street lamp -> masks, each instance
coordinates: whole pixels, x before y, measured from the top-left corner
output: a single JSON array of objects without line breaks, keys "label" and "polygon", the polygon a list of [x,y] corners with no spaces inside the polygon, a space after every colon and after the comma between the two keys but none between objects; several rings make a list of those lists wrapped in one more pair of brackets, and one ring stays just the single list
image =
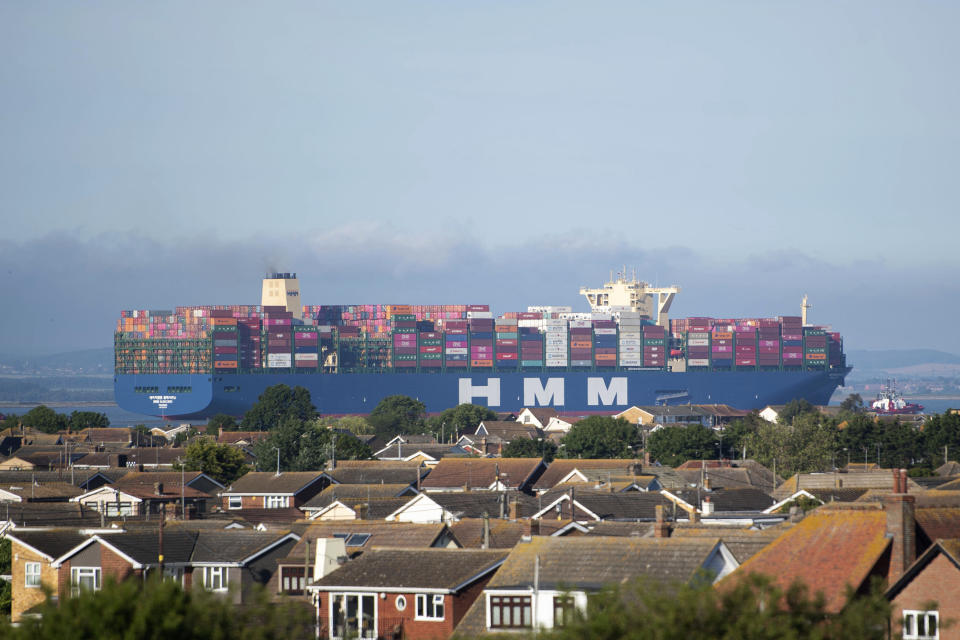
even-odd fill
[{"label": "street lamp", "polygon": [[276,476],[280,476],[280,451],[279,447],[273,447],[277,452],[277,459]]}]

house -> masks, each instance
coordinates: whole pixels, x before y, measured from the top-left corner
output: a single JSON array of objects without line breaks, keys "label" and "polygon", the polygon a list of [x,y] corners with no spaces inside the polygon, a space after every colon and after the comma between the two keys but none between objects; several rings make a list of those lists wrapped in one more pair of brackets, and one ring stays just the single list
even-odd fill
[{"label": "house", "polygon": [[51,565],[55,559],[83,542],[88,537],[76,529],[38,529],[25,528],[7,532],[5,536],[11,542],[11,622],[18,623],[35,607],[46,601],[48,592],[51,598],[59,599],[59,589],[58,570]]},{"label": "house", "polygon": [[533,484],[539,475],[547,467],[541,459],[527,458],[494,458],[482,459],[473,458],[457,459],[447,458],[441,460],[426,478],[421,483],[421,490],[428,492],[449,491],[478,490],[499,491],[505,489],[512,489],[522,491]]},{"label": "house", "polygon": [[118,451],[88,453],[74,462],[73,467],[80,469],[88,469],[135,468],[155,470],[172,470],[175,463],[186,458],[185,449],[181,448],[159,447],[137,447]]},{"label": "house", "polygon": [[[688,460],[674,469],[689,485],[697,485],[715,488],[753,488],[771,493],[774,488],[774,478],[771,470],[752,459],[738,460]],[[783,480],[777,478],[778,485]]]},{"label": "house", "polygon": [[9,502],[0,504],[0,530],[7,526],[12,525],[18,528],[31,527],[94,527],[103,525],[103,519],[96,511],[90,510],[75,502],[36,502],[24,501],[19,503]]},{"label": "house", "polygon": [[713,413],[700,409],[698,405],[666,405],[664,406],[634,406],[614,416],[615,418],[624,419],[631,423],[646,426],[661,425],[665,426],[683,424],[698,424],[708,427],[714,427]]},{"label": "house", "polygon": [[474,435],[492,444],[505,445],[516,439],[521,438],[536,440],[543,437],[543,430],[539,427],[514,421],[497,421],[487,420],[480,423],[477,428]]},{"label": "house", "polygon": [[468,548],[511,549],[520,542],[523,536],[530,534],[530,520],[514,520],[495,518],[473,518],[465,517],[449,524],[450,532],[462,548]]},{"label": "house", "polygon": [[223,510],[266,508],[299,508],[323,489],[329,483],[322,472],[284,472],[279,474],[272,472],[249,472],[233,482],[231,486],[221,493]]},{"label": "house", "polygon": [[14,470],[0,471],[0,487],[8,485],[27,486],[31,483],[68,482],[86,491],[111,483],[132,471],[131,469],[92,470],[62,469],[54,471],[42,471]]},{"label": "house", "polygon": [[84,493],[81,489],[72,484],[64,482],[54,482],[42,483],[30,482],[32,483],[0,485],[0,502],[67,502],[71,498]]},{"label": "house", "polygon": [[218,433],[216,440],[218,444],[227,444],[242,447],[248,447],[262,440],[264,440],[269,436],[269,432],[265,431],[225,431],[221,428]]},{"label": "house", "polygon": [[[197,472],[184,473],[174,472],[129,473],[113,484],[106,485],[72,498],[71,501],[79,503],[88,509],[104,513],[107,517],[159,515],[166,510],[172,516],[179,514],[185,507],[187,519],[207,512],[207,503],[213,499],[210,494],[190,486],[187,480],[197,481],[200,476],[211,482],[215,482],[210,478]],[[185,480],[181,486],[181,476]]]},{"label": "house", "polygon": [[430,466],[435,465],[441,459],[451,457],[466,457],[471,454],[456,444],[410,444],[401,442],[382,448],[374,453],[374,457],[383,461],[397,461],[414,462]]},{"label": "house", "polygon": [[454,548],[459,546],[451,534],[447,525],[441,523],[425,524],[364,520],[330,521],[324,522],[312,521],[301,533],[301,542],[290,552],[294,558],[303,558],[305,545],[319,538],[339,538],[346,541],[346,553],[352,557],[374,547],[397,548]]},{"label": "house", "polygon": [[362,485],[383,484],[405,484],[417,488],[421,479],[430,473],[430,468],[422,465],[417,461],[347,460],[349,461],[338,461],[335,468],[324,473],[332,484],[358,484]]},{"label": "house", "polygon": [[361,518],[382,519],[417,495],[417,491],[409,484],[337,484],[329,486],[305,503],[300,508],[309,519],[348,519]]},{"label": "house", "polygon": [[538,497],[539,509],[530,517],[537,519],[571,520],[581,522],[609,520],[652,521],[656,518],[656,506],[667,507],[672,506],[669,500],[659,493],[636,492],[614,493],[607,491],[591,491],[555,489]]},{"label": "house", "polygon": [[462,518],[507,518],[514,520],[532,516],[537,510],[538,501],[528,495],[516,492],[471,491],[473,492],[445,492],[421,493],[385,517],[387,521],[428,523],[447,522],[454,522]]},{"label": "house", "polygon": [[547,424],[543,429],[545,434],[552,439],[555,437],[560,438],[567,434],[576,423],[584,418],[580,416],[556,415],[550,418]]},{"label": "house", "polygon": [[637,459],[554,459],[532,486],[533,490],[541,493],[561,484],[575,482],[591,482],[598,479],[611,481],[615,480],[633,479],[642,475],[643,467]]},{"label": "house", "polygon": [[545,429],[551,418],[555,417],[559,414],[555,409],[547,407],[536,407],[534,408],[525,408],[516,416],[516,422],[527,425],[531,425],[541,430]]},{"label": "house", "polygon": [[895,491],[887,497],[883,505],[875,503],[831,504],[816,509],[747,561],[727,580],[734,581],[741,576],[753,572],[771,576],[777,586],[786,589],[795,578],[805,582],[812,593],[823,591],[827,613],[837,613],[845,606],[847,589],[859,590],[868,588],[873,578],[895,582],[915,560],[918,540],[914,511],[916,498],[907,492],[906,471],[893,473]]},{"label": "house", "polygon": [[777,423],[779,418],[779,414],[782,412],[786,405],[768,405],[759,411],[759,416],[768,422]]},{"label": "house", "polygon": [[[882,470],[845,473],[841,472],[807,473],[796,474],[777,486],[772,495],[779,500],[789,496],[802,489],[806,490],[819,489],[827,490],[840,489],[862,489],[887,493],[890,491],[891,469]],[[913,478],[907,478],[907,490],[912,493],[922,491],[922,487],[915,482]]]},{"label": "house", "polygon": [[456,630],[458,635],[471,636],[497,632],[531,633],[537,629],[550,629],[562,625],[574,610],[585,611],[588,595],[599,591],[604,587],[642,578],[667,590],[677,584],[689,584],[704,580],[716,582],[738,567],[736,559],[718,538],[686,539],[582,536],[564,537],[533,536],[529,542],[522,542],[513,549]]},{"label": "house", "polygon": [[750,415],[752,411],[737,409],[724,404],[709,404],[707,405],[694,405],[698,409],[711,417],[712,424],[716,427],[729,424],[735,420],[743,419]]},{"label": "house", "polygon": [[35,470],[51,470],[69,467],[70,463],[79,460],[86,454],[82,452],[71,452],[67,455],[62,449],[40,449],[32,447],[21,447],[15,456],[10,457],[0,463],[0,471]]},{"label": "house", "polygon": [[448,638],[508,554],[506,550],[428,549],[373,549],[308,586],[308,590],[316,595],[317,618],[319,622],[319,637],[332,639],[353,638],[407,637],[412,638]]},{"label": "house", "polygon": [[75,442],[87,444],[91,446],[110,448],[116,448],[129,447],[133,441],[132,434],[132,430],[128,428],[107,427],[105,428],[87,428],[77,432],[72,436]]},{"label": "house", "polygon": [[960,538],[937,539],[886,591],[885,596],[890,602],[892,610],[891,619],[894,632],[904,638],[950,640],[960,638],[960,631],[955,624],[948,625],[943,623],[960,620]]},{"label": "house", "polygon": [[[297,534],[285,532],[277,533],[243,530],[190,529],[181,525],[165,528],[162,548],[164,574],[177,580],[187,589],[201,586],[207,590],[228,595],[238,605],[249,599],[256,585],[266,585],[276,568],[278,559],[286,556],[299,539]],[[116,534],[95,534],[54,559],[50,566],[57,569],[61,597],[84,589],[99,590],[105,578],[121,580],[131,577],[141,578],[150,572],[159,570],[160,534],[158,529],[128,531]]]}]

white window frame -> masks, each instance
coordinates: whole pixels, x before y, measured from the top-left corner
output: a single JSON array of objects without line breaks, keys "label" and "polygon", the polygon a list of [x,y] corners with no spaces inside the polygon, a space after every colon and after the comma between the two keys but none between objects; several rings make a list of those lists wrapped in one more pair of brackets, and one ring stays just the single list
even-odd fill
[{"label": "white window frame", "polygon": [[102,571],[100,567],[71,567],[71,594],[77,597],[83,589],[81,589],[80,580],[86,578],[93,578],[93,591],[99,591],[101,587],[101,579]]},{"label": "white window frame", "polygon": [[242,509],[242,496],[228,496],[228,509],[233,510],[238,509]]},{"label": "white window frame", "polygon": [[202,576],[204,588],[208,591],[217,592],[226,592],[229,588],[229,567],[220,565],[213,566],[204,566]]},{"label": "white window frame", "polygon": [[[443,594],[416,594],[416,603],[415,620],[420,620],[441,621],[445,619],[445,602]],[[437,614],[439,608],[439,616]]]},{"label": "white window frame", "polygon": [[407,604],[406,597],[403,595],[397,595],[395,599],[395,607],[397,611],[405,611]]},{"label": "white window frame", "polygon": [[[939,632],[940,628],[939,619],[939,612],[936,610],[903,610],[903,629],[902,638],[905,640],[940,640]],[[931,635],[928,631],[921,635],[918,631],[918,627],[917,622],[922,616],[925,620],[925,630],[929,630],[929,623],[932,618],[936,627],[936,631]]]},{"label": "white window frame", "polygon": [[41,580],[42,564],[39,562],[25,562],[24,568],[25,574],[25,588],[37,588],[41,587]]},{"label": "white window frame", "polygon": [[285,508],[289,507],[289,496],[284,496],[268,495],[264,497],[264,507],[268,509],[279,508]]}]

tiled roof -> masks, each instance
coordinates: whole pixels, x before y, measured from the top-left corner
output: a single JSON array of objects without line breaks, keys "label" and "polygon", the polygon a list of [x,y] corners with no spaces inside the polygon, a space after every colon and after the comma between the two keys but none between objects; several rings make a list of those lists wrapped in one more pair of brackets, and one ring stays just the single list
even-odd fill
[{"label": "tiled roof", "polygon": [[[670,501],[658,492],[632,492],[612,493],[608,491],[574,491],[574,500],[584,508],[595,514],[602,520],[653,520],[655,516],[655,509],[656,505],[662,505],[666,508],[671,505]],[[569,492],[560,487],[546,493],[541,497],[541,503],[545,508],[558,498],[569,494]],[[569,513],[569,502],[564,502],[560,513],[566,518]],[[553,514],[547,513],[542,517],[546,519],[551,518]],[[578,520],[582,516],[578,509]]]},{"label": "tiled roof", "polygon": [[594,536],[617,537],[653,537],[653,533],[654,524],[650,522],[601,521],[587,524],[589,531],[585,535]]},{"label": "tiled roof", "polygon": [[940,538],[955,538],[960,536],[960,508],[952,508],[922,507],[918,506],[915,510],[915,521],[930,541]]},{"label": "tiled roof", "polygon": [[83,439],[93,442],[115,442],[126,443],[130,441],[131,437],[131,430],[128,428],[115,428],[109,427],[107,428],[89,428],[79,431],[76,435]]},{"label": "tiled roof", "polygon": [[250,472],[233,482],[224,493],[229,494],[297,494],[322,476],[323,472],[319,471],[309,471],[307,472],[283,472],[279,476],[272,472]]},{"label": "tiled roof", "polygon": [[369,499],[388,498],[395,498],[410,490],[410,484],[343,484],[329,486],[301,506],[304,509],[323,509],[337,500],[344,502],[364,501]]},{"label": "tiled roof", "polygon": [[80,534],[79,529],[52,529],[33,531],[13,531],[6,535],[12,539],[17,540],[36,550],[42,552],[54,560],[78,545],[90,536]]},{"label": "tiled roof", "polygon": [[886,513],[878,505],[839,505],[822,507],[812,512],[751,558],[736,571],[725,579],[724,584],[748,573],[758,573],[770,576],[779,587],[786,589],[794,579],[801,579],[810,589],[811,593],[823,592],[828,612],[838,612],[845,603],[845,591],[848,584],[857,589],[874,573],[879,573],[878,562],[890,544],[890,538],[886,537]]},{"label": "tiled roof", "polygon": [[[488,440],[499,441],[507,443],[518,438],[525,438],[534,440],[539,437],[542,437],[542,432],[533,425],[529,425],[513,421],[483,421],[482,425],[486,431]],[[483,437],[481,434],[476,434],[474,439]],[[480,428],[478,425],[478,432]]]},{"label": "tiled roof", "polygon": [[547,407],[529,407],[523,409],[520,413],[527,411],[533,415],[544,427],[551,418],[556,416],[559,414],[555,409]]},{"label": "tiled roof", "polygon": [[949,461],[934,470],[937,476],[951,476],[960,475],[960,463],[953,461]]},{"label": "tiled roof", "polygon": [[952,479],[937,486],[935,490],[942,491],[955,491],[960,490],[960,478],[956,479]]},{"label": "tiled roof", "polygon": [[718,539],[691,539],[612,537],[607,538],[591,536],[563,537],[534,536],[530,542],[517,544],[507,560],[488,585],[486,589],[522,587],[530,587],[533,583],[535,558],[540,557],[540,587],[548,589],[566,586],[594,590],[607,585],[643,577],[666,583],[689,582],[702,566],[718,543]]},{"label": "tiled roof", "polygon": [[246,530],[200,530],[197,535],[196,545],[191,557],[191,562],[237,562],[253,555],[278,541],[288,533],[284,532],[270,531],[265,532]]},{"label": "tiled roof", "polygon": [[960,539],[951,538],[935,540],[895,582],[889,586],[885,593],[886,599],[892,602],[901,591],[908,586],[917,575],[938,555],[942,554],[954,565],[955,569],[960,570]]},{"label": "tiled roof", "polygon": [[719,489],[708,492],[702,490],[690,489],[670,491],[686,502],[700,508],[705,498],[709,497],[716,512],[748,511],[761,511],[773,505],[774,501],[769,494],[754,488],[738,488],[736,489]]},{"label": "tiled roof", "polygon": [[[430,470],[420,466],[419,462],[384,461],[375,460],[373,461],[361,461],[366,464],[349,465],[345,463],[338,463],[336,468],[326,473],[339,484],[362,484],[367,485],[376,483],[416,485],[418,477],[423,478]],[[414,453],[415,449],[408,452]]]},{"label": "tiled roof", "polygon": [[380,547],[403,548],[430,547],[448,530],[445,524],[419,524],[364,520],[350,520],[352,521],[312,522],[303,532],[300,540],[287,557],[303,558],[306,541],[311,543],[318,538],[331,538],[338,534],[366,533],[372,536],[363,548]]},{"label": "tiled roof", "polygon": [[[503,493],[490,491],[472,491],[468,492],[441,492],[426,494],[430,499],[443,507],[446,511],[456,514],[458,518],[481,518],[485,512],[492,518],[498,518],[500,514],[501,504]],[[528,517],[534,514],[538,509],[538,500],[520,492],[508,492],[506,496],[506,502],[503,506],[503,513],[508,516],[510,511],[510,505],[515,502],[519,502],[519,518]]]},{"label": "tiled roof", "polygon": [[775,526],[760,530],[737,527],[678,524],[672,529],[671,538],[720,538],[732,553],[738,562],[742,564],[769,544],[778,537],[787,529],[783,526]]},{"label": "tiled roof", "polygon": [[862,488],[840,488],[818,489],[812,488],[803,490],[825,503],[836,502],[854,502],[860,499],[869,490]]},{"label": "tiled roof", "polygon": [[914,477],[912,479],[916,484],[925,489],[934,489],[958,479],[958,478],[947,476],[931,476],[929,477]]},{"label": "tiled roof", "polygon": [[31,483],[16,483],[0,484],[0,489],[4,490],[19,496],[24,500],[45,500],[60,498],[64,500],[83,494],[83,491],[78,487],[66,482],[57,482]]},{"label": "tiled roof", "polygon": [[304,512],[294,507],[286,508],[249,508],[229,511],[231,516],[241,519],[254,525],[287,525],[305,518]]},{"label": "tiled roof", "polygon": [[[524,528],[524,522],[495,518],[489,518],[489,549],[511,549],[519,542],[523,534]],[[481,548],[483,543],[483,534],[484,520],[480,518],[464,518],[450,525],[450,529],[457,541],[465,548]]]},{"label": "tiled roof", "polygon": [[619,478],[634,475],[633,470],[640,471],[639,461],[635,459],[554,459],[533,486],[534,490],[542,491],[551,488],[576,469],[582,472],[589,470],[595,470],[608,471]]},{"label": "tiled roof", "polygon": [[22,502],[0,505],[0,519],[12,521],[17,527],[39,527],[46,526],[69,527],[83,527],[100,526],[100,514],[92,510],[82,508],[77,502]]},{"label": "tiled roof", "polygon": [[467,451],[456,445],[446,444],[395,444],[375,452],[376,457],[382,460],[400,459],[409,457],[419,452],[421,452],[433,458],[438,459],[453,457],[463,457],[469,455]]},{"label": "tiled roof", "polygon": [[484,489],[493,485],[497,479],[496,474],[499,469],[501,482],[511,488],[516,488],[527,483],[540,468],[542,460],[531,458],[500,458],[496,459],[469,458],[465,459],[442,459],[422,482],[421,486],[423,490],[467,487]]},{"label": "tiled roof", "polygon": [[221,444],[236,444],[241,442],[254,443],[265,439],[269,436],[269,432],[265,431],[225,431],[217,435],[217,442]]},{"label": "tiled roof", "polygon": [[679,467],[675,470],[688,484],[700,484],[702,478],[708,478],[712,488],[754,488],[769,492],[773,491],[773,476],[771,472],[760,465],[739,466],[735,467],[728,466],[708,467],[703,473],[698,464],[697,466]]},{"label": "tiled roof", "polygon": [[451,549],[424,549],[420,548],[398,549],[372,548],[362,554],[358,559],[352,560],[315,583],[320,588],[359,587],[390,589],[408,589],[429,588],[453,590],[464,587],[495,569],[508,554],[505,550]]},{"label": "tiled roof", "polygon": [[[207,499],[211,496],[188,485],[198,476],[200,472],[185,472],[184,477],[185,486],[181,489],[181,472],[138,472],[127,474],[109,486],[142,499],[181,497],[195,499]],[[159,483],[162,487],[162,494],[158,496],[155,490],[155,485]]]},{"label": "tiled roof", "polygon": [[[777,487],[774,495],[779,500],[793,494],[799,489],[829,489],[835,487],[893,491],[892,469],[874,471],[864,471],[844,473],[806,473],[795,475]],[[908,477],[908,491],[914,493],[922,489],[912,479]]]}]

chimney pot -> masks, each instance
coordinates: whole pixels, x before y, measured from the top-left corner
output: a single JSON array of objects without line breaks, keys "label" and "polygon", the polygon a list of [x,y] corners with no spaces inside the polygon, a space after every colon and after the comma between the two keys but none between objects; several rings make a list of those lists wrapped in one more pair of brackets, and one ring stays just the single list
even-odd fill
[{"label": "chimney pot", "polygon": [[154,489],[155,495],[160,496],[164,495],[163,494],[163,484],[159,482],[155,482],[157,483],[154,483]]}]

